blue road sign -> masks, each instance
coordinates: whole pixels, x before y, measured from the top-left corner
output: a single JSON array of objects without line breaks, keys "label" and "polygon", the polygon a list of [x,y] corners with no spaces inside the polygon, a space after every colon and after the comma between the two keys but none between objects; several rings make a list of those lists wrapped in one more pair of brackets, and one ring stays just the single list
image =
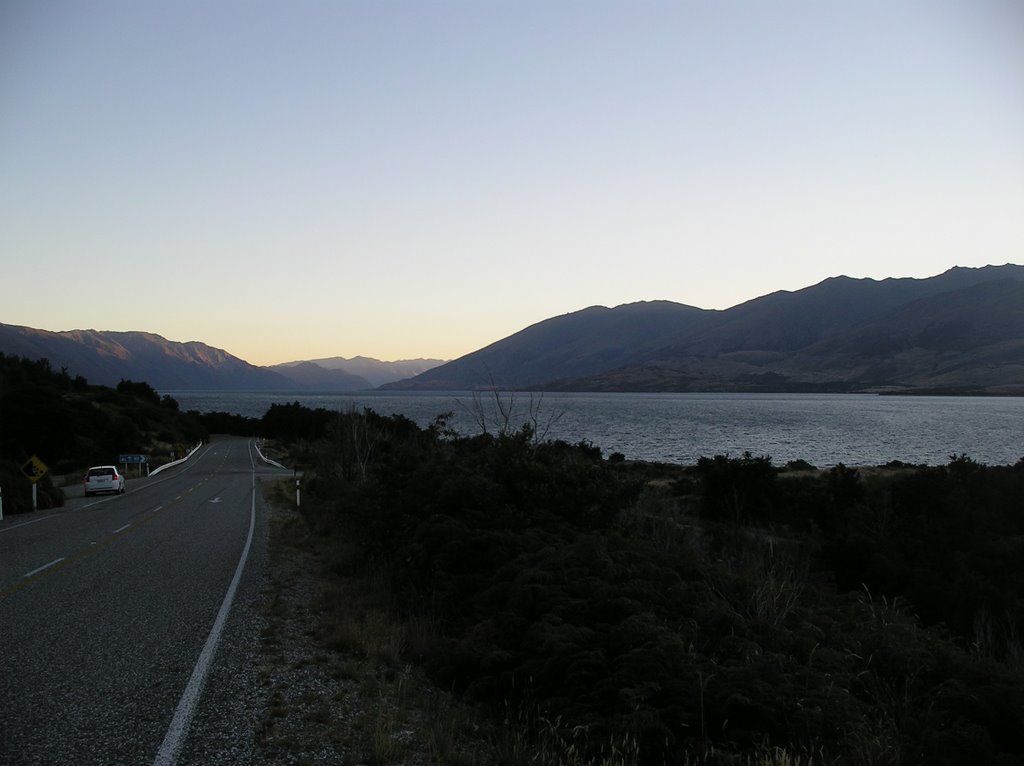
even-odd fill
[{"label": "blue road sign", "polygon": [[119,458],[118,462],[124,464],[143,464],[148,463],[148,456],[137,454],[121,454]]}]

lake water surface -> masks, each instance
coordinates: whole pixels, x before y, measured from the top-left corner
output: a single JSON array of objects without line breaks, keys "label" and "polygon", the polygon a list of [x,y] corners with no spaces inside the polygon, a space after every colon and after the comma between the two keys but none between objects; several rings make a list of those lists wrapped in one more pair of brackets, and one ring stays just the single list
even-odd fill
[{"label": "lake water surface", "polygon": [[[605,455],[620,451],[628,458],[688,464],[703,456],[750,453],[770,456],[777,466],[801,458],[823,468],[834,464],[879,465],[897,459],[908,463],[945,464],[952,453],[965,454],[985,464],[1013,464],[1024,457],[1024,398],[964,397],[928,397],[804,394],[678,394],[518,393],[499,396],[513,426],[534,422],[548,437],[574,442],[586,440],[601,448]],[[220,411],[260,418],[273,403],[299,402],[305,406],[339,410],[370,408],[383,415],[403,414],[424,427],[440,414],[453,411],[452,425],[462,434],[479,433],[481,414],[492,432],[496,422],[504,420],[492,393],[449,392],[364,392],[328,395],[165,391],[179,402],[183,410]]]}]

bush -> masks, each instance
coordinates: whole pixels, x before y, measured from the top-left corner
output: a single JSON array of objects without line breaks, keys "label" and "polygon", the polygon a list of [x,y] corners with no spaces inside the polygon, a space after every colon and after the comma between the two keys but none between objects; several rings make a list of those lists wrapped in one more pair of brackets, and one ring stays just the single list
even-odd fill
[{"label": "bush", "polygon": [[[1024,468],[997,470],[965,463],[929,470],[909,469],[876,481],[842,465],[824,473],[779,480],[767,457],[703,458],[693,471],[606,461],[589,444],[535,443],[531,431],[461,438],[365,412],[335,415],[318,440],[302,447],[316,464],[306,513],[319,532],[342,548],[347,562],[360,558],[383,568],[396,609],[439,625],[439,638],[406,657],[426,664],[439,684],[461,690],[507,718],[535,722],[539,737],[562,743],[583,764],[606,756],[618,743],[631,742],[636,763],[746,763],[770,753],[804,753],[821,762],[1014,762],[1024,756],[1019,734],[1024,706],[1024,676],[1009,655],[1023,656],[1016,638],[1016,594],[1024,591],[1019,504]],[[929,627],[946,600],[957,618],[986,603],[987,615],[972,622],[978,648],[943,627]]]},{"label": "bush", "polygon": [[[0,491],[2,493],[4,516],[32,512],[32,485],[21,469],[21,465],[7,461],[0,461]],[[36,483],[37,503],[39,509],[48,509],[62,506],[64,502],[63,493],[54,485],[50,476],[46,475]]]},{"label": "bush", "polygon": [[730,458],[726,455],[717,455],[713,458],[700,457],[697,464],[697,473],[701,484],[702,514],[706,518],[737,523],[750,521],[765,522],[770,520],[775,505],[776,485],[776,473],[771,464],[771,460],[768,456],[754,457],[749,452],[737,459]]}]

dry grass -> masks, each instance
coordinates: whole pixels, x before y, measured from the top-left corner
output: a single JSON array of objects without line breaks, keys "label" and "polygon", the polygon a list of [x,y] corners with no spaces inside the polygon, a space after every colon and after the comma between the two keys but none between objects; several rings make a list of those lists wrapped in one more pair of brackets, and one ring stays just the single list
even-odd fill
[{"label": "dry grass", "polygon": [[[262,675],[268,703],[260,729],[258,764],[347,764],[480,766],[498,762],[494,747],[495,735],[478,711],[437,687],[405,657],[410,644],[421,646],[436,639],[436,627],[427,620],[401,621],[389,613],[387,582],[381,576],[337,560],[337,548],[328,555],[309,534],[303,520],[278,496],[272,513],[269,558],[271,572],[265,602],[266,627],[262,637]],[[267,496],[273,503],[276,489],[267,486]]]}]

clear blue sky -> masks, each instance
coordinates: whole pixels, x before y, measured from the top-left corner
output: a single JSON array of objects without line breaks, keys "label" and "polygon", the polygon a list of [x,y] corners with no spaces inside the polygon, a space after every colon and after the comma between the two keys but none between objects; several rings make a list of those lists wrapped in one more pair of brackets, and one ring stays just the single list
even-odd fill
[{"label": "clear blue sky", "polygon": [[662,2],[581,0],[453,1],[5,0],[0,5],[0,252],[3,256],[1,322],[51,329],[146,330],[177,341],[200,340],[259,364],[329,356],[458,357],[548,317],[594,305],[663,299],[719,309],[780,289],[799,289],[830,276],[930,276],[955,265],[1024,262],[1024,4],[1018,0],[718,0]]}]

